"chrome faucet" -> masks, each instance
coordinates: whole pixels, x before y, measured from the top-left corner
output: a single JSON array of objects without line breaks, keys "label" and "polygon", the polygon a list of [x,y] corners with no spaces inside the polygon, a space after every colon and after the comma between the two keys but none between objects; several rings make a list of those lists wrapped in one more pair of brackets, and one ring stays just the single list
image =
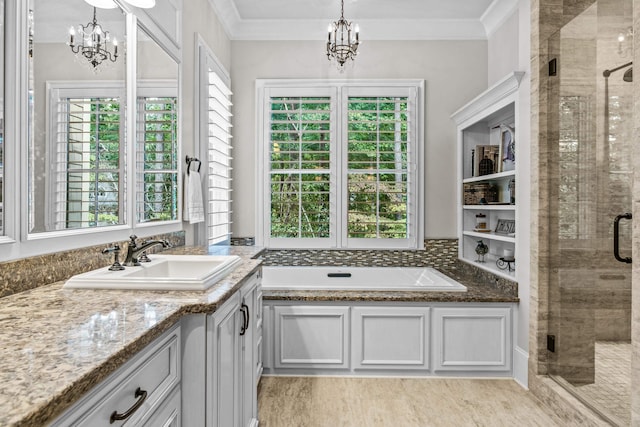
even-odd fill
[{"label": "chrome faucet", "polygon": [[127,253],[125,260],[123,263],[124,266],[140,266],[139,255],[145,251],[149,248],[156,245],[162,245],[165,249],[171,246],[166,240],[158,240],[144,241],[138,246],[136,242],[137,237],[136,235],[132,235],[128,246]]}]

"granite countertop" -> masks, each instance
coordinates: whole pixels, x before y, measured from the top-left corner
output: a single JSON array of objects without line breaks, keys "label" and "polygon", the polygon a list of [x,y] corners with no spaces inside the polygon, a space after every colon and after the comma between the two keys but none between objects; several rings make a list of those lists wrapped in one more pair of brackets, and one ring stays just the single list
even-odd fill
[{"label": "granite countertop", "polygon": [[[231,246],[208,250],[197,247],[178,247],[166,252],[178,254],[240,255],[244,260],[237,268],[208,291],[142,291],[62,289],[63,282],[58,282],[1,298],[0,315],[0,425],[30,426],[46,424],[51,421],[173,325],[187,314],[212,313],[240,287],[245,279],[260,266],[261,260],[252,258],[260,253],[262,248],[251,246]],[[517,291],[479,283],[471,276],[456,270],[441,270],[468,287],[468,292],[391,292],[264,291],[263,299],[292,300],[424,301],[487,302],[517,302]]]},{"label": "granite countertop", "polygon": [[[134,355],[172,326],[185,314],[212,313],[240,287],[244,279],[260,266],[261,261],[250,258],[261,250],[255,247],[229,247],[215,250],[214,254],[233,254],[243,256],[243,261],[235,270],[207,291],[146,291],[62,289],[63,282],[58,282],[2,298],[0,311],[0,426],[24,426],[45,425],[68,408],[97,384],[120,367]],[[168,252],[182,254],[207,254],[206,248],[180,247]]]},{"label": "granite countertop", "polygon": [[494,302],[519,302],[518,293],[516,284],[501,286],[484,278],[455,269],[446,269],[442,268],[438,270],[466,286],[468,291],[463,292],[415,291],[367,291],[301,290],[289,291],[263,290],[263,300],[303,301],[362,301],[367,302],[386,301],[409,302],[461,302],[468,303],[479,302],[483,303]]}]

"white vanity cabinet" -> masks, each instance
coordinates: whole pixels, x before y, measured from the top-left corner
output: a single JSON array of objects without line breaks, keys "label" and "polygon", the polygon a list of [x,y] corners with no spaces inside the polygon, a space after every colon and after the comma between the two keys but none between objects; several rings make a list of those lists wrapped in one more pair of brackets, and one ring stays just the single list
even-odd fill
[{"label": "white vanity cabinet", "polygon": [[89,427],[110,426],[180,426],[181,408],[180,381],[181,383],[180,327],[176,325],[153,342],[105,380],[96,386],[83,398],[53,422],[50,426],[85,426]]},{"label": "white vanity cabinet", "polygon": [[212,315],[207,317],[207,341],[206,380],[207,396],[212,396],[206,400],[206,425],[210,427],[223,426],[246,427],[257,426],[257,387],[260,358],[257,353],[259,337],[258,325],[261,327],[260,286],[260,272],[255,272],[242,288],[231,297]]}]

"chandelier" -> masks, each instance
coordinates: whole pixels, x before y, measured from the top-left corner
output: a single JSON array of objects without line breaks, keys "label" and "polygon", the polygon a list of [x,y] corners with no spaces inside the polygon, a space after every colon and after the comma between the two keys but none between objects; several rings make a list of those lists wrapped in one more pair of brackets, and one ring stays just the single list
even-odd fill
[{"label": "chandelier", "polygon": [[[118,43],[114,36],[112,40],[108,31],[103,30],[102,26],[97,22],[96,15],[96,6],[93,9],[93,20],[86,25],[78,25],[77,28],[71,27],[69,32],[70,36],[69,45],[72,51],[78,56],[84,57],[90,64],[95,71],[101,63],[107,59],[112,62],[116,62],[118,55]],[[76,34],[80,40],[76,44]],[[113,51],[108,50],[111,43]]]},{"label": "chandelier", "polygon": [[343,67],[346,61],[350,59],[353,60],[357,54],[357,50],[359,45],[359,27],[348,21],[344,18],[344,0],[341,0],[341,16],[339,20],[329,24],[328,32],[327,51],[327,57],[330,62],[332,58],[335,58],[341,68]]}]

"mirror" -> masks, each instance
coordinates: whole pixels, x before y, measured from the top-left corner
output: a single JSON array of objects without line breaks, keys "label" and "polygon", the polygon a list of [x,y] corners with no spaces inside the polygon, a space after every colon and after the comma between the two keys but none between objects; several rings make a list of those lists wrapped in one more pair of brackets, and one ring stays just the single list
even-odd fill
[{"label": "mirror", "polygon": [[177,220],[178,216],[178,104],[178,63],[142,28],[137,29],[137,70],[136,89],[137,93],[136,138],[137,175],[136,179],[136,219],[138,223]]},{"label": "mirror", "polygon": [[121,9],[94,8],[83,0],[30,0],[30,30],[29,87],[29,189],[29,229],[31,233],[110,226],[125,223],[125,119],[125,15]]},{"label": "mirror", "polygon": [[0,236],[4,235],[4,177],[3,173],[4,169],[4,55],[4,44],[5,46],[4,39],[5,28],[4,19],[5,15],[4,11],[5,7],[5,2],[0,0],[0,80]]}]

